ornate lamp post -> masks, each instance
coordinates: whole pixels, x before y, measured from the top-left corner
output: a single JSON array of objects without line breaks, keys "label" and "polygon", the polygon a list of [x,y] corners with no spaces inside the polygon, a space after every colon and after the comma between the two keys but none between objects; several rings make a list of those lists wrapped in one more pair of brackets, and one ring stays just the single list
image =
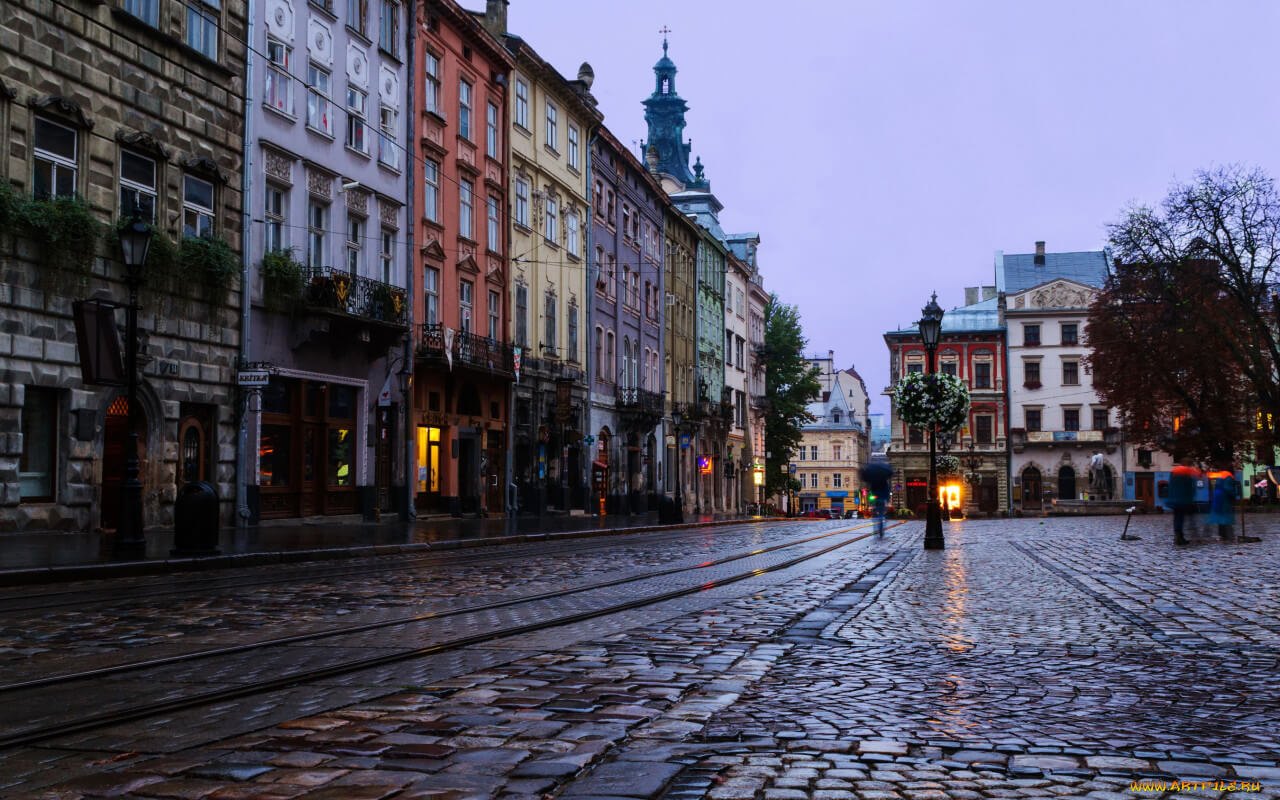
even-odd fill
[{"label": "ornate lamp post", "polygon": [[[936,422],[930,426],[929,477],[927,490],[926,521],[924,548],[928,550],[937,550],[944,549],[945,543],[942,530],[939,503],[936,459],[937,439],[937,426]],[[930,303],[922,309],[922,317],[918,324],[921,336],[927,355],[927,373],[930,383],[930,389],[934,388],[935,363],[936,351],[939,341],[942,321],[944,314],[943,310],[936,302],[936,291],[932,296]]]},{"label": "ornate lamp post", "polygon": [[966,471],[966,476],[971,487],[972,496],[976,506],[978,489],[981,479],[980,469],[983,463],[982,455],[976,451],[975,442],[971,440],[966,449],[966,453],[961,462]]},{"label": "ornate lamp post", "polygon": [[676,438],[676,447],[675,494],[676,516],[675,523],[683,522],[683,500],[681,491],[683,472],[683,456],[680,438],[683,415],[678,406],[673,404],[673,408],[671,416]]},{"label": "ornate lamp post", "polygon": [[137,559],[145,557],[146,542],[143,533],[142,484],[139,478],[137,372],[138,334],[137,322],[138,292],[152,236],[151,226],[136,215],[119,231],[119,239],[129,293],[129,300],[126,312],[126,369],[129,435],[125,455],[124,480],[122,488],[121,516],[115,539],[113,554],[117,559]]}]

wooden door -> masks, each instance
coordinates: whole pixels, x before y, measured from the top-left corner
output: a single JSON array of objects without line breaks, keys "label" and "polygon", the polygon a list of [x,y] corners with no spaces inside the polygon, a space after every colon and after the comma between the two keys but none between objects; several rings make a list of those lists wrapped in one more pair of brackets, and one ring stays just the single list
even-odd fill
[{"label": "wooden door", "polygon": [[300,507],[299,512],[301,516],[311,516],[323,513],[323,503],[326,483],[324,446],[325,438],[325,425],[318,423],[302,423],[301,431],[300,451],[298,461],[299,467]]},{"label": "wooden door", "polygon": [[1042,509],[1042,489],[1041,476],[1038,470],[1031,468],[1024,471],[1022,477],[1022,507],[1024,511],[1038,511]]},{"label": "wooden door", "polygon": [[1150,509],[1154,507],[1155,502],[1154,481],[1154,473],[1146,472],[1135,473],[1135,499],[1145,508]]}]

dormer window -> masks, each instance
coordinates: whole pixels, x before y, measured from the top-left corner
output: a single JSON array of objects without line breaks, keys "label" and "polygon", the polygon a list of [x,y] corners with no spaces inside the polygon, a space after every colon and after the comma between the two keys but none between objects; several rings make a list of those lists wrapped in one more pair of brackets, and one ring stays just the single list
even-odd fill
[{"label": "dormer window", "polygon": [[833,422],[838,424],[841,422],[842,418],[841,412],[837,410],[833,412]]}]

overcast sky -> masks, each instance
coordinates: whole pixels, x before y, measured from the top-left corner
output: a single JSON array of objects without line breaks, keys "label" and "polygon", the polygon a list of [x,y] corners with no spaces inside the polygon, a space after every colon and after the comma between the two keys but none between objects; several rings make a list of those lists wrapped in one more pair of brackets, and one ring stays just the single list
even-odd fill
[{"label": "overcast sky", "polygon": [[661,26],[670,26],[670,55],[678,66],[677,91],[690,104],[686,132],[724,209],[720,220],[727,231],[759,231],[765,286],[799,308],[810,352],[835,351],[840,366],[854,365],[866,380],[874,411],[887,411],[888,356],[882,332],[911,324],[934,289],[945,309],[963,304],[963,287],[991,283],[994,251],[1029,252],[1038,238],[1052,251],[1101,249],[1106,225],[1131,201],[1157,202],[1175,180],[1211,164],[1244,161],[1280,175],[1280,95],[1273,43],[1280,26],[1280,2],[1073,0],[1045,1],[863,0],[775,3],[716,0],[511,0],[508,26],[570,79],[587,60],[595,70],[594,93],[614,134],[625,144],[646,138],[641,102],[653,89],[652,64],[661,56]]}]

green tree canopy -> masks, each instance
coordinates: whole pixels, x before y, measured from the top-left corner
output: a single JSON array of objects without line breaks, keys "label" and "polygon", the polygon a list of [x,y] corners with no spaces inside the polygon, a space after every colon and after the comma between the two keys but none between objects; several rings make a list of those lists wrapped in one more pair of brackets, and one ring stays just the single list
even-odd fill
[{"label": "green tree canopy", "polygon": [[797,308],[782,302],[772,293],[765,309],[764,352],[761,359],[766,366],[766,396],[767,412],[765,429],[766,463],[766,493],[771,496],[785,492],[789,476],[782,470],[800,443],[802,426],[815,420],[806,408],[819,394],[818,370],[810,366],[803,354],[807,341],[803,335]]}]

